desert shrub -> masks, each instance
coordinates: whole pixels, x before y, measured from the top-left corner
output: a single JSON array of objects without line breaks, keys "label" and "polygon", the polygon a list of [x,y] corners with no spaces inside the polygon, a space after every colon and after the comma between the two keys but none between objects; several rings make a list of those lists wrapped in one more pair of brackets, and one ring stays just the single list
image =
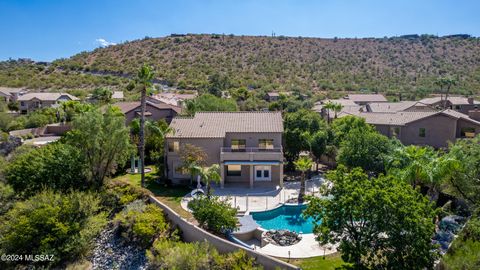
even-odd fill
[{"label": "desert shrub", "polygon": [[221,200],[217,197],[208,198],[205,196],[201,196],[194,199],[188,203],[188,208],[192,210],[192,214],[199,223],[200,226],[205,227],[209,230],[218,233],[224,233],[235,229],[237,224],[237,220],[236,216],[237,212],[237,209],[230,206],[228,202]]},{"label": "desert shrub", "polygon": [[12,187],[0,181],[0,215],[2,215],[8,211],[13,205],[15,201],[15,193]]},{"label": "desert shrub", "polygon": [[207,242],[199,242],[189,243],[160,240],[155,241],[151,249],[147,251],[147,255],[150,265],[149,264],[150,269],[223,269],[263,269],[260,267],[256,266],[254,259],[250,257],[242,250],[224,255],[219,254],[215,248]]},{"label": "desert shrub", "polygon": [[[95,194],[80,192],[74,192],[67,194],[62,194],[51,191],[44,191],[27,200],[16,203],[5,215],[0,218],[0,254],[24,254],[53,255],[52,261],[35,262],[36,266],[44,266],[50,268],[66,261],[73,261],[87,254],[91,249],[92,241],[104,227],[107,222],[105,213],[100,211],[100,200]],[[18,262],[14,264],[27,263],[33,263],[29,261]]]},{"label": "desert shrub", "polygon": [[7,181],[16,191],[24,196],[31,196],[46,187],[56,190],[66,191],[72,188],[77,189],[85,189],[87,185],[84,175],[85,168],[81,158],[79,150],[71,146],[59,143],[55,143],[36,149],[32,149],[20,154],[16,153],[14,158],[7,166],[5,172],[5,177]]},{"label": "desert shrub", "polygon": [[169,230],[169,226],[164,217],[163,212],[160,208],[152,204],[146,205],[143,201],[137,200],[128,205],[124,210],[116,215],[114,222],[117,226],[123,238],[129,241],[131,241],[143,248],[147,248],[151,245],[155,238],[167,238]]},{"label": "desert shrub", "polygon": [[107,183],[104,190],[102,194],[102,202],[105,207],[115,213],[121,210],[125,206],[130,203],[136,200],[141,200],[145,202],[148,200],[148,197],[151,193],[147,190],[137,186],[131,184],[126,181],[118,180],[114,180]]}]

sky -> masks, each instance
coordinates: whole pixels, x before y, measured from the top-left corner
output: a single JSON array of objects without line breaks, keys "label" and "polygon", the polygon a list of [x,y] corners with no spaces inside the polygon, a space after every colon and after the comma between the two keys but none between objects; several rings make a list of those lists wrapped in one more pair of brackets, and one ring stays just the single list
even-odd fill
[{"label": "sky", "polygon": [[395,36],[407,34],[423,34],[444,35],[461,33],[480,37],[480,1],[472,0],[321,0],[316,1],[302,0],[182,0],[174,1],[146,0],[0,0],[0,60],[6,60],[10,58],[29,58],[39,61],[51,61],[59,58],[71,56],[82,51],[89,51],[99,47],[142,38],[167,36],[173,33],[211,33],[243,35],[270,35],[301,36],[330,38],[337,37],[374,37]]}]

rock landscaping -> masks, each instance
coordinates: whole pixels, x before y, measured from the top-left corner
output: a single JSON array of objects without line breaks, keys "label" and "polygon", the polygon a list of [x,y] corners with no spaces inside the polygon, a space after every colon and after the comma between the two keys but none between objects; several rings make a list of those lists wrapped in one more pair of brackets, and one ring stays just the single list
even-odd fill
[{"label": "rock landscaping", "polygon": [[280,246],[288,246],[293,245],[299,242],[302,238],[303,237],[295,232],[294,232],[286,230],[270,230],[263,233],[262,237],[265,242]]}]

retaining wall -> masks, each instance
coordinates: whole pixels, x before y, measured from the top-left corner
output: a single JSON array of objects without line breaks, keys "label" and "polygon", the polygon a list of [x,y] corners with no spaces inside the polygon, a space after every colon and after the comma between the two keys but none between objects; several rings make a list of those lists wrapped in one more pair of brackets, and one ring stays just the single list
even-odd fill
[{"label": "retaining wall", "polygon": [[263,266],[266,269],[284,269],[291,270],[300,268],[280,260],[246,248],[212,234],[192,224],[180,216],[174,211],[151,195],[150,197],[150,201],[160,207],[164,212],[164,213],[171,223],[179,227],[182,232],[182,239],[187,242],[198,242],[207,241],[214,246],[221,253],[229,253],[237,251],[238,249],[242,249],[250,256],[256,259],[256,262]]}]

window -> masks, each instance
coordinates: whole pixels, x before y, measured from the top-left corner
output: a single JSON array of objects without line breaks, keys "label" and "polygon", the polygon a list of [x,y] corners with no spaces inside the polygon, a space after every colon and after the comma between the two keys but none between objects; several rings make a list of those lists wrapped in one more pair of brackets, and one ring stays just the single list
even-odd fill
[{"label": "window", "polygon": [[241,165],[227,165],[227,176],[241,176]]},{"label": "window", "polygon": [[231,147],[232,151],[245,151],[246,145],[246,140],[244,139],[232,139],[231,142]]},{"label": "window", "polygon": [[25,104],[22,100],[20,103],[21,106],[25,106]]},{"label": "window", "polygon": [[455,110],[457,110],[457,111],[461,109],[460,105],[455,105]]},{"label": "window", "polygon": [[169,141],[168,144],[168,152],[179,152],[179,142],[177,141]]},{"label": "window", "polygon": [[400,127],[391,127],[391,132],[392,136],[397,137],[399,136],[400,132]]},{"label": "window", "polygon": [[272,149],[274,148],[273,143],[273,139],[259,139],[259,149]]},{"label": "window", "polygon": [[475,128],[471,127],[462,127],[461,130],[461,137],[471,138],[475,137]]},{"label": "window", "polygon": [[424,128],[419,128],[419,137],[426,137],[426,129]]}]

